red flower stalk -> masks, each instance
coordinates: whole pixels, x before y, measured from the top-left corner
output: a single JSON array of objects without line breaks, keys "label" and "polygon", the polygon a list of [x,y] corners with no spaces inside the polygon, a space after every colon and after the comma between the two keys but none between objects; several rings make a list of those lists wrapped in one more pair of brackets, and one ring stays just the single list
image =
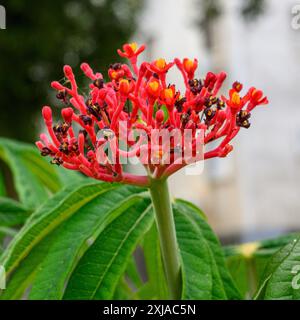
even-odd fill
[{"label": "red flower stalk", "polygon": [[[36,144],[42,155],[52,157],[51,163],[73,170],[79,171],[92,178],[112,182],[119,182],[147,186],[151,177],[159,178],[167,177],[190,163],[177,155],[188,149],[192,155],[197,155],[197,147],[201,142],[204,146],[218,139],[217,146],[202,154],[202,158],[225,157],[232,151],[231,141],[242,128],[249,128],[251,112],[256,106],[269,103],[263,92],[252,87],[245,95],[240,95],[243,88],[242,83],[234,82],[229,92],[229,97],[217,96],[226,77],[226,73],[215,74],[210,72],[202,79],[194,78],[199,61],[186,58],[182,60],[176,59],[168,63],[163,59],[158,59],[152,62],[143,62],[138,68],[137,63],[137,56],[144,50],[145,46],[138,47],[136,43],[123,45],[123,51],[117,50],[120,56],[130,60],[132,71],[126,64],[116,63],[110,65],[108,71],[109,81],[105,81],[101,73],[95,73],[87,63],[81,64],[81,69],[91,82],[87,100],[79,93],[75,77],[71,67],[67,65],[63,68],[68,85],[64,85],[56,81],[52,82],[51,86],[58,91],[57,96],[66,106],[61,112],[63,121],[57,124],[53,123],[51,107],[45,106],[42,111],[44,120],[50,139],[44,133]],[[124,171],[122,158],[138,157],[147,170],[149,176],[132,175]],[[159,140],[153,147],[153,130],[165,130],[170,133],[174,130],[184,135],[185,129],[191,132],[190,141],[185,141],[182,136],[177,140],[172,136],[168,144]],[[173,67],[178,68],[184,80],[185,90],[181,93],[174,84],[167,83],[166,78],[168,70]],[[130,150],[122,150],[121,142],[130,147]],[[202,130],[202,139],[199,138],[199,130]],[[110,155],[103,149],[109,147]],[[169,162],[165,161],[167,155]],[[200,160],[196,156],[195,161]]]}]

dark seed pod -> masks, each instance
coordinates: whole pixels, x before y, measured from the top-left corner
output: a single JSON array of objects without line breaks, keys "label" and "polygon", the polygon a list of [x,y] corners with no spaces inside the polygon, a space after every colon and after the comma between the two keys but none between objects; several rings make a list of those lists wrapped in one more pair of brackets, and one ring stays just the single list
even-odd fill
[{"label": "dark seed pod", "polygon": [[251,116],[251,114],[245,110],[241,110],[237,115],[236,118],[236,122],[237,126],[242,127],[247,129],[249,128],[251,124],[250,125],[249,119]]},{"label": "dark seed pod", "polygon": [[195,95],[196,95],[201,92],[203,85],[202,86],[202,81],[197,79],[192,79],[194,80],[189,80],[188,83],[190,87],[191,92]]},{"label": "dark seed pod", "polygon": [[56,98],[60,100],[65,100],[65,99],[67,95],[67,94],[66,90],[61,90],[56,94]]},{"label": "dark seed pod", "polygon": [[112,69],[116,70],[116,71],[121,69],[122,65],[121,63],[113,63],[115,64],[110,64],[109,68]]},{"label": "dark seed pod", "polygon": [[224,108],[225,106],[225,105],[224,101],[219,100],[217,104],[217,108],[220,109]]},{"label": "dark seed pod", "polygon": [[205,98],[204,102],[204,106],[207,108],[210,108],[213,104],[210,99],[211,98]]},{"label": "dark seed pod", "polygon": [[206,123],[208,123],[212,120],[216,113],[216,110],[215,110],[211,108],[208,108],[204,110],[204,112],[206,119]]},{"label": "dark seed pod", "polygon": [[78,144],[79,143],[75,142],[71,145],[70,150],[76,154],[78,154],[79,153]]},{"label": "dark seed pod", "polygon": [[94,86],[100,89],[102,89],[104,84],[104,83],[103,79],[99,78],[95,80],[94,79],[93,85],[94,83]]},{"label": "dark seed pod", "polygon": [[44,147],[41,151],[41,155],[44,156],[52,155],[52,151],[47,147]]},{"label": "dark seed pod", "polygon": [[61,166],[59,165],[63,164],[63,160],[60,158],[56,157],[54,158],[49,162],[52,164],[56,164],[54,165]]},{"label": "dark seed pod", "polygon": [[87,131],[83,129],[81,129],[80,131],[79,129],[79,134],[83,134],[86,139],[87,135]]},{"label": "dark seed pod", "polygon": [[93,104],[92,100],[93,99],[89,98],[85,101],[87,102],[85,102],[87,107],[91,107]]},{"label": "dark seed pod", "polygon": [[178,112],[182,112],[183,106],[183,105],[186,101],[186,98],[184,97],[182,98],[181,98],[175,101],[175,106]]},{"label": "dark seed pod", "polygon": [[98,104],[96,103],[97,104],[88,105],[87,108],[87,112],[88,114],[92,114],[98,121],[101,120],[101,117],[99,113],[100,113],[100,108]]},{"label": "dark seed pod", "polygon": [[69,153],[69,144],[68,142],[64,142],[60,145],[59,150],[60,151],[65,154],[68,155]]},{"label": "dark seed pod", "polygon": [[212,105],[216,104],[218,102],[218,98],[212,95],[212,97],[211,95],[209,99]]},{"label": "dark seed pod", "polygon": [[181,118],[181,122],[183,126],[185,126],[189,120],[189,114],[185,113],[183,113],[180,118]]},{"label": "dark seed pod", "polygon": [[79,117],[83,122],[85,125],[92,125],[92,118],[86,115],[80,115]]}]

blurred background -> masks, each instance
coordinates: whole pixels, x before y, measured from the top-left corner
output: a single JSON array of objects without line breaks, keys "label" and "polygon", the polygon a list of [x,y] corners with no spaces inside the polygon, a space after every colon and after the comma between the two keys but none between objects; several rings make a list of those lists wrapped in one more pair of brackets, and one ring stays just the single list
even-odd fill
[{"label": "blurred background", "polygon": [[[186,176],[182,171],[171,178],[172,195],[192,201],[203,209],[214,229],[225,243],[249,241],[300,229],[300,112],[299,108],[300,76],[300,30],[293,29],[291,23],[293,18],[292,9],[298,2],[287,0],[158,0],[53,0],[35,1],[10,0],[0,2],[6,10],[6,30],[0,30],[0,136],[34,143],[40,130],[40,109],[45,104],[60,107],[50,86],[50,81],[62,79],[62,66],[67,63],[77,68],[79,81],[83,80],[79,68],[80,61],[88,61],[95,69],[104,73],[110,63],[119,59],[115,51],[124,43],[131,40],[146,44],[148,49],[143,58],[149,59],[183,57],[197,57],[199,61],[199,76],[203,76],[207,71],[224,71],[228,72],[227,88],[236,79],[248,87],[254,85],[262,89],[269,98],[271,105],[256,108],[251,119],[252,125],[249,130],[242,130],[234,143],[234,150],[228,158],[205,161],[204,174],[197,176]],[[170,81],[177,81],[176,75],[171,74]]]}]

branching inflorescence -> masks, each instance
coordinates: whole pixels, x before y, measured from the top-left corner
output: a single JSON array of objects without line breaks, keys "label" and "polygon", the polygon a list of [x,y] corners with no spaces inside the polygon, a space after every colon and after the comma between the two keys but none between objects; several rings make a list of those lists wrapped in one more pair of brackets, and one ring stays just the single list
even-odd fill
[{"label": "branching inflorescence", "polygon": [[[56,97],[67,106],[60,111],[64,122],[53,124],[51,107],[43,107],[42,113],[50,138],[45,134],[41,134],[40,139],[36,144],[42,155],[52,157],[51,163],[63,166],[68,169],[79,171],[90,177],[110,182],[118,182],[148,186],[150,177],[165,178],[188,164],[185,160],[174,156],[175,151],[181,153],[188,148],[195,154],[198,143],[205,145],[217,140],[216,146],[202,154],[202,159],[225,156],[233,150],[230,142],[237,134],[241,127],[249,129],[251,112],[256,106],[269,103],[261,90],[251,87],[245,95],[241,97],[242,83],[234,82],[227,98],[217,95],[227,75],[223,72],[216,74],[210,72],[202,79],[195,78],[195,72],[198,66],[198,60],[176,59],[168,64],[162,57],[152,62],[144,62],[137,67],[137,56],[144,51],[145,46],[138,47],[136,43],[123,45],[123,51],[118,50],[119,56],[129,59],[132,69],[127,64],[115,63],[110,65],[108,71],[109,81],[105,81],[101,73],[95,73],[87,63],[80,64],[82,71],[90,81],[90,90],[86,97],[79,93],[76,81],[71,67],[67,65],[63,69],[68,84],[55,81],[50,84],[58,92]],[[174,137],[170,137],[169,162],[163,161],[164,156],[163,141],[157,144],[154,152],[150,134],[152,130],[182,131],[189,130],[192,134],[188,145],[183,139],[180,149],[174,141]],[[147,176],[136,175],[125,172],[121,157],[138,157],[148,172]],[[176,66],[184,79],[185,92],[180,92],[175,85],[167,82],[166,76],[169,70]],[[111,160],[107,152],[101,152],[101,162],[96,154],[108,142],[115,155],[115,161]],[[142,130],[146,135],[131,136],[138,130]],[[199,129],[203,133],[201,142],[198,137]],[[120,146],[120,139],[125,142],[126,148]],[[155,154],[159,161],[153,162],[153,154]],[[73,124],[78,124],[79,132]]]}]

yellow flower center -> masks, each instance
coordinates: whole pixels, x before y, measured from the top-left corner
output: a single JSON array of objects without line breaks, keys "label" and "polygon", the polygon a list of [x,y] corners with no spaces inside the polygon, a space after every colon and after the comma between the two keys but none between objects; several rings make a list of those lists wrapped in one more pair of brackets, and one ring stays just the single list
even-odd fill
[{"label": "yellow flower center", "polygon": [[132,52],[136,52],[136,51],[138,47],[137,43],[136,42],[132,42],[134,43],[129,44],[130,48],[134,51]]},{"label": "yellow flower center", "polygon": [[184,65],[186,69],[191,69],[193,67],[194,63],[192,60],[189,59],[185,61]]},{"label": "yellow flower center", "polygon": [[157,60],[156,60],[155,64],[157,68],[161,69],[161,70],[165,68],[166,67],[166,63],[165,59],[161,58]]},{"label": "yellow flower center", "polygon": [[165,98],[167,98],[172,99],[174,96],[173,90],[169,88],[168,88],[164,90],[164,94]]},{"label": "yellow flower center", "polygon": [[120,85],[129,85],[129,81],[126,79],[121,79],[120,81]]},{"label": "yellow flower center", "polygon": [[118,75],[119,74],[115,71],[111,72],[111,77],[112,79],[116,79]]},{"label": "yellow flower center", "polygon": [[159,86],[159,83],[157,81],[153,81],[149,83],[149,88],[150,86],[151,90],[155,92],[155,90],[156,92]]},{"label": "yellow flower center", "polygon": [[232,96],[232,102],[237,105],[240,104],[241,100],[240,95],[236,92],[234,92]]}]

